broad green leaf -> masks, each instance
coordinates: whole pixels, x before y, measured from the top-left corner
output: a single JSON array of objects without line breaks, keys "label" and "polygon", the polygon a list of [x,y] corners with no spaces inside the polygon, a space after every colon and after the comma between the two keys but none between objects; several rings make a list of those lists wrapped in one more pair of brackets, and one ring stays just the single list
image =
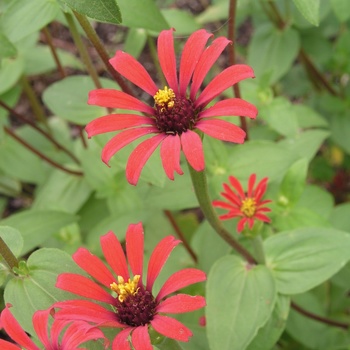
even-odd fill
[{"label": "broad green leaf", "polygon": [[206,315],[209,345],[212,350],[238,350],[245,349],[256,335],[261,327],[268,321],[274,307],[276,298],[276,289],[275,282],[269,270],[264,266],[253,266],[234,256],[225,256],[216,262],[209,273],[206,290],[207,310]]},{"label": "broad green leaf", "polygon": [[330,2],[333,10],[336,15],[341,22],[346,22],[350,17],[350,2],[347,0],[331,0]]},{"label": "broad green leaf", "polygon": [[0,174],[0,194],[4,194],[11,197],[16,197],[20,194],[21,190],[21,185],[19,181],[12,178],[13,177],[5,176]]},{"label": "broad green leaf", "polygon": [[107,23],[118,24],[122,22],[122,16],[118,4],[116,0],[60,0],[67,5],[72,9],[77,12],[87,16],[98,21]]},{"label": "broad green leaf", "polygon": [[307,20],[312,24],[316,26],[320,25],[319,24],[319,14],[320,0],[293,0],[295,5],[301,13],[305,18]]},{"label": "broad green leaf", "polygon": [[175,36],[183,35],[189,35],[200,28],[200,25],[190,13],[186,11],[174,8],[170,8],[168,9],[164,9],[161,11],[164,17],[171,27],[176,29]]},{"label": "broad green leaf", "polygon": [[[22,250],[23,246],[23,239],[21,233],[16,229],[12,227],[8,226],[3,226],[1,223],[0,228],[0,236],[15,256],[18,257],[20,254]],[[0,262],[2,259],[0,254],[0,256]]]},{"label": "broad green leaf", "polygon": [[46,309],[51,306],[54,302],[74,298],[72,294],[56,288],[55,285],[57,278],[60,273],[67,272],[79,273],[81,271],[73,261],[71,257],[66,253],[60,250],[52,248],[45,248],[36,251],[29,257],[26,264],[27,270],[27,274],[22,275],[11,279],[6,285],[4,295],[5,302],[13,305],[11,311],[15,317],[26,331],[32,334],[37,335],[33,331],[32,320],[32,316],[35,311]]},{"label": "broad green leaf", "polygon": [[146,44],[147,40],[147,31],[143,29],[139,28],[130,28],[124,43],[124,51],[130,54],[136,58],[138,58],[140,55]]},{"label": "broad green leaf", "polygon": [[304,228],[280,233],[265,240],[264,244],[266,256],[266,264],[272,270],[277,282],[278,292],[288,295],[296,294],[305,292],[320,284],[328,279],[343,267],[350,259],[350,234],[332,229],[322,228]]},{"label": "broad green leaf", "polygon": [[338,114],[333,116],[330,121],[331,135],[331,137],[333,141],[347,152],[347,154],[350,154],[350,139],[348,136],[350,132],[350,121],[346,112],[343,114]]},{"label": "broad green leaf", "polygon": [[15,57],[17,53],[17,49],[16,48],[8,39],[5,35],[0,32],[0,67],[1,65],[1,60],[4,58],[11,58]]},{"label": "broad green leaf", "polygon": [[[47,107],[56,115],[64,119],[79,125],[84,125],[96,118],[107,114],[106,109],[98,106],[91,106],[87,104],[88,96],[89,91],[96,89],[91,79],[87,76],[72,76],[61,80],[49,86],[43,93],[43,100]],[[118,89],[117,84],[110,80],[101,78],[101,82],[104,88]]]},{"label": "broad green leaf", "polygon": [[290,305],[290,298],[286,296],[282,295],[278,295],[277,298],[274,309],[270,318],[266,324],[261,328],[259,330],[257,335],[249,345],[246,350],[261,350],[272,349],[273,347],[280,337],[285,328],[287,321],[289,313]]},{"label": "broad green leaf", "polygon": [[0,221],[0,225],[10,226],[21,232],[24,240],[22,255],[27,253],[44,242],[46,240],[53,234],[57,232],[60,228],[64,227],[76,221],[77,219],[74,215],[62,212],[50,210],[29,210],[14,214],[7,218]]},{"label": "broad green leaf", "polygon": [[270,83],[274,83],[286,73],[291,67],[298,53],[299,47],[300,46],[298,33],[292,28],[286,28],[282,30],[277,29],[273,24],[265,24],[257,28],[254,34],[248,50],[248,64],[254,67],[254,71],[257,78],[261,78],[265,74],[270,74]]},{"label": "broad green leaf", "polygon": [[343,230],[349,232],[350,232],[350,203],[342,203],[344,204],[337,205],[333,210],[330,216],[330,221],[336,229]]},{"label": "broad green leaf", "polygon": [[24,67],[24,61],[22,56],[18,55],[15,59],[8,58],[4,58],[1,62],[0,71],[0,82],[1,80],[0,89],[0,94],[4,93],[11,89],[18,81],[23,73]]},{"label": "broad green leaf", "polygon": [[201,25],[208,23],[216,21],[225,20],[227,19],[227,15],[229,7],[227,1],[221,1],[217,3],[209,5],[203,12],[198,15],[196,19],[198,23],[203,24]]},{"label": "broad green leaf", "polygon": [[324,127],[328,129],[329,125],[325,118],[324,118],[320,115],[313,109],[305,105],[299,104],[294,104],[293,107],[294,111],[296,114],[298,122],[298,125],[303,128],[318,127]]}]

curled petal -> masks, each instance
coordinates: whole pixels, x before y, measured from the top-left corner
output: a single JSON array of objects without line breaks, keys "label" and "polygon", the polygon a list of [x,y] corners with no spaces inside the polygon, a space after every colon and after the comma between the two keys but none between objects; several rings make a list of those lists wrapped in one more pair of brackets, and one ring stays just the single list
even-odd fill
[{"label": "curled petal", "polygon": [[126,249],[128,262],[131,268],[133,275],[140,275],[142,278],[143,268],[143,264],[144,242],[144,234],[143,230],[142,223],[136,224],[130,224],[127,230],[126,235]]},{"label": "curled petal", "polygon": [[181,139],[182,149],[188,162],[196,171],[200,171],[204,170],[205,166],[203,147],[201,139],[198,134],[190,130],[188,130],[181,134]]},{"label": "curled petal", "polygon": [[153,350],[153,347],[151,343],[148,331],[148,326],[146,325],[144,326],[140,326],[136,327],[132,333],[132,344],[135,350]]},{"label": "curled petal", "polygon": [[194,296],[183,294],[178,294],[168,298],[162,302],[160,304],[157,308],[157,312],[164,313],[173,313],[173,314],[190,312],[196,310],[205,306],[206,305],[205,298],[201,296]]},{"label": "curled petal", "polygon": [[181,175],[183,174],[180,164],[180,159],[181,145],[180,138],[177,133],[176,135],[168,135],[163,141],[161,145],[160,153],[163,166],[165,172],[169,179],[174,180],[174,171]]},{"label": "curled petal", "polygon": [[192,335],[192,332],[180,322],[172,318],[165,316],[157,315],[151,322],[152,327],[159,333],[167,337],[177,340],[187,342]]}]

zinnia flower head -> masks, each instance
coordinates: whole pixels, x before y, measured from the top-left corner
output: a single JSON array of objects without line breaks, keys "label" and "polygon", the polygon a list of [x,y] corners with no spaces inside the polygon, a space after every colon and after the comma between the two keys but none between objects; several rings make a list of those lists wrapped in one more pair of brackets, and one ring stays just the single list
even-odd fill
[{"label": "zinnia flower head", "polygon": [[[65,273],[59,276],[56,286],[81,296],[106,304],[106,308],[89,300],[74,300],[56,303],[55,306],[63,308],[57,312],[57,319],[82,320],[101,326],[115,327],[123,329],[113,340],[112,348],[120,350],[131,350],[129,339],[130,334],[132,346],[136,350],[153,350],[148,332],[150,326],[159,333],[167,337],[181,341],[188,341],[192,333],[187,327],[175,319],[164,315],[164,313],[182,313],[196,310],[205,306],[205,299],[201,296],[192,296],[184,294],[179,294],[164,298],[180,289],[206,279],[204,272],[193,268],[186,268],[175,273],[168,278],[156,296],[151,292],[155,281],[174,247],[181,242],[170,235],[160,241],[153,251],[148,265],[146,282],[143,278],[143,261],[144,239],[142,223],[129,225],[126,235],[126,257],[119,241],[112,231],[101,237],[101,245],[104,256],[113,272],[97,257],[93,255],[85,248],[80,248],[73,256],[74,261],[95,280],[77,274]],[[128,263],[132,273],[132,277],[129,273]]]},{"label": "zinnia flower head", "polygon": [[[39,339],[46,350],[81,350],[80,345],[85,342],[90,340],[105,339],[103,332],[99,329],[86,323],[81,321],[72,323],[68,321],[60,320],[54,320],[49,334],[48,327],[49,317],[53,309],[49,308],[50,309],[36,311],[33,316],[33,325]],[[12,306],[8,303],[1,314],[1,325],[7,333],[17,344],[11,343],[0,338],[0,348],[3,350],[19,350],[23,348],[27,350],[41,350],[39,348],[21,327],[17,320],[13,316],[9,309]],[[63,330],[64,333],[61,339],[60,335]],[[104,343],[107,347],[107,342]]]},{"label": "zinnia flower head", "polygon": [[213,205],[220,208],[227,209],[229,212],[218,217],[222,220],[227,220],[236,217],[241,217],[237,225],[238,234],[243,230],[245,225],[248,224],[249,228],[252,229],[254,224],[254,220],[259,220],[265,222],[270,222],[271,220],[265,215],[262,213],[272,211],[264,205],[272,201],[270,200],[261,200],[266,190],[268,178],[265,178],[260,181],[254,190],[256,178],[256,174],[252,174],[249,178],[248,185],[248,191],[245,193],[240,182],[234,176],[230,176],[229,179],[230,184],[223,183],[224,192],[220,194],[228,201],[214,200]]},{"label": "zinnia flower head", "polygon": [[206,49],[206,43],[212,35],[204,30],[198,30],[189,37],[184,47],[180,61],[179,74],[177,74],[176,61],[173,42],[173,29],[162,31],[158,38],[158,58],[168,86],[159,88],[142,65],[130,55],[118,50],[110,62],[116,71],[143,90],[153,98],[155,104],[149,105],[124,92],[110,89],[101,89],[90,91],[88,104],[112,108],[119,108],[137,112],[134,114],[112,114],[95,119],[85,127],[89,137],[104,133],[123,130],[112,138],[104,147],[102,153],[102,159],[107,165],[112,156],[124,147],[137,139],[147,135],[152,136],[141,142],[130,155],[126,168],[126,176],[129,183],[136,185],[143,167],[156,148],[160,145],[160,156],[165,173],[173,181],[174,173],[183,174],[180,164],[180,154],[182,150],[189,164],[197,171],[202,171],[205,166],[202,142],[199,132],[220,140],[238,143],[244,143],[245,132],[235,124],[216,118],[223,116],[243,116],[255,118],[258,112],[255,106],[239,98],[231,98],[220,101],[207,109],[208,104],[228,88],[244,79],[254,77],[253,69],[246,65],[233,65],[224,70],[218,75],[199,93],[200,88],[207,73],[230,41],[223,37],[216,38]]}]

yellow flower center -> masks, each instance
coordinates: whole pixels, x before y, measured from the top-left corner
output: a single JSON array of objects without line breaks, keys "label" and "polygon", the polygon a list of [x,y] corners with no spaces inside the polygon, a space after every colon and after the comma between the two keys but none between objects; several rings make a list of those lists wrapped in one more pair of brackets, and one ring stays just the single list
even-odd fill
[{"label": "yellow flower center", "polygon": [[161,110],[170,109],[174,106],[174,103],[175,95],[174,91],[166,86],[165,86],[163,90],[161,89],[160,88],[154,96],[155,103]]},{"label": "yellow flower center", "polygon": [[249,198],[249,197],[243,200],[242,199],[242,204],[240,209],[241,211],[245,216],[250,218],[253,217],[256,211],[256,200],[253,198]]},{"label": "yellow flower center", "polygon": [[126,283],[123,278],[124,277],[118,276],[118,283],[114,282],[110,284],[110,288],[115,292],[118,294],[118,300],[121,302],[125,301],[129,296],[135,296],[139,290],[138,283],[140,279],[140,275],[135,275],[131,281],[130,277]]}]

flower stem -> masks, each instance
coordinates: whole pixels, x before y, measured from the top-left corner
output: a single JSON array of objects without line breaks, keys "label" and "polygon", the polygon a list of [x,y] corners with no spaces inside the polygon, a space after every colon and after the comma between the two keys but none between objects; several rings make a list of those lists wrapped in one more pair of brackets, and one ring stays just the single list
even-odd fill
[{"label": "flower stem", "polygon": [[15,267],[18,267],[18,261],[17,259],[2,238],[1,236],[0,239],[0,254],[3,258],[6,263],[11,270]]},{"label": "flower stem", "polygon": [[205,170],[198,172],[192,168],[191,164],[188,164],[189,169],[196,196],[202,211],[209,223],[212,227],[219,235],[223,239],[251,264],[255,264],[257,262],[254,258],[240,243],[236,241],[224,227],[218,217],[211,203],[211,200],[209,196],[206,175]]},{"label": "flower stem", "polygon": [[252,243],[255,254],[256,259],[259,264],[265,264],[265,253],[263,247],[263,242],[262,238],[260,234],[259,234],[251,239]]}]

